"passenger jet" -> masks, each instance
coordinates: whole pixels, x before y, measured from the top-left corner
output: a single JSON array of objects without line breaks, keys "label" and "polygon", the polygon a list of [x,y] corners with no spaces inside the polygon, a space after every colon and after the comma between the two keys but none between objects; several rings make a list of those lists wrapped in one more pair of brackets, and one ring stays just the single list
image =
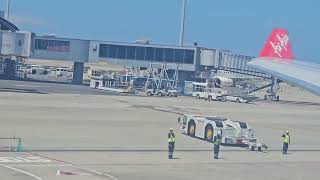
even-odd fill
[{"label": "passenger jet", "polygon": [[270,97],[273,99],[279,100],[279,96],[276,95],[277,85],[278,80],[282,81],[295,86],[300,87],[309,91],[314,94],[320,96],[320,64],[312,63],[311,62],[295,60],[293,57],[290,40],[288,35],[288,31],[284,29],[274,29],[271,34],[260,54],[258,58],[256,58],[248,63],[248,65],[266,73],[272,76],[273,84]]}]

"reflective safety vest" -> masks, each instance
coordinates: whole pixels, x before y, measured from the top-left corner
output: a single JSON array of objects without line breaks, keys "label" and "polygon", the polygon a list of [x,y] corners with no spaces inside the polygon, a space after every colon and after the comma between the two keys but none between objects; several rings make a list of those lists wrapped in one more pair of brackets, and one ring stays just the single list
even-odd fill
[{"label": "reflective safety vest", "polygon": [[219,140],[217,140],[213,142],[213,144],[218,145],[220,145],[221,141]]},{"label": "reflective safety vest", "polygon": [[169,139],[168,137],[168,143],[175,143],[175,138],[174,137],[170,137]]},{"label": "reflective safety vest", "polygon": [[168,143],[175,143],[175,137],[173,135],[169,135],[168,139]]},{"label": "reflective safety vest", "polygon": [[290,139],[289,135],[285,134],[287,135],[284,135],[283,140],[283,142],[289,144],[290,140]]},{"label": "reflective safety vest", "polygon": [[220,145],[221,141],[220,137],[219,136],[215,136],[214,139],[213,144],[216,145]]}]

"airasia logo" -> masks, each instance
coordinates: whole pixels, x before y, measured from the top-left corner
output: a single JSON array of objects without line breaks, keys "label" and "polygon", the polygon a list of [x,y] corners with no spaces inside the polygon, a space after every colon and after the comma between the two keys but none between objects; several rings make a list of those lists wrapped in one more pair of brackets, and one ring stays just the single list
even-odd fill
[{"label": "airasia logo", "polygon": [[282,57],[281,52],[282,54],[283,48],[285,51],[289,51],[287,50],[287,46],[289,42],[289,38],[287,34],[276,34],[276,39],[277,37],[278,42],[273,42],[271,41],[269,42],[273,49],[275,54],[276,54],[280,57]]}]

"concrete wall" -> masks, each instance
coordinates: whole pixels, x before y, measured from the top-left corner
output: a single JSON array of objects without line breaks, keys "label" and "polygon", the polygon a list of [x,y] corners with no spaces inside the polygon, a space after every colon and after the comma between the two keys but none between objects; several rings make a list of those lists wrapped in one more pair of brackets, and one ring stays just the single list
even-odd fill
[{"label": "concrete wall", "polygon": [[51,38],[37,37],[34,39],[42,39],[55,40],[70,41],[70,51],[68,52],[63,52],[53,51],[34,49],[34,54],[29,58],[36,59],[57,60],[67,61],[82,62],[88,62],[89,56],[89,52],[88,52],[90,41],[86,40],[69,39],[57,38]]}]

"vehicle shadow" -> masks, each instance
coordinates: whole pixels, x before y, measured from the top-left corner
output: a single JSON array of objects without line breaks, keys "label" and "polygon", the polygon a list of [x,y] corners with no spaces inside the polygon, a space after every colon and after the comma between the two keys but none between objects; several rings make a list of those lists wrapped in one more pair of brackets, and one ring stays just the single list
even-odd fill
[{"label": "vehicle shadow", "polygon": [[315,106],[320,106],[320,103],[316,102],[299,101],[281,100],[277,101],[279,102],[275,101],[268,101],[261,99],[255,101],[262,102],[271,102],[283,104],[299,105],[306,106],[304,105]]},{"label": "vehicle shadow", "polygon": [[279,103],[284,104],[288,104],[303,105],[307,105],[316,106],[320,106],[320,103],[314,102],[299,101],[292,101],[284,100],[280,100]]},{"label": "vehicle shadow", "polygon": [[47,93],[41,92],[37,90],[31,89],[14,88],[13,88],[2,88],[1,87],[0,92],[9,92],[22,93],[26,93],[41,94],[49,94]]}]

